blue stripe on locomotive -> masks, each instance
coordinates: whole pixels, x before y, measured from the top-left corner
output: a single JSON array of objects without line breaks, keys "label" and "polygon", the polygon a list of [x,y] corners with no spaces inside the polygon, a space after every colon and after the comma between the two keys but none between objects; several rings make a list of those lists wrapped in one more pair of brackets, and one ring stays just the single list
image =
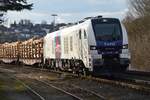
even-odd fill
[{"label": "blue stripe on locomotive", "polygon": [[[117,54],[121,53],[121,51],[123,44],[123,40],[118,40],[116,41],[96,41],[97,46],[95,47],[99,48],[96,50],[98,50],[98,54]],[[110,48],[112,50],[109,51]],[[109,50],[107,50],[107,49],[108,49]]]}]

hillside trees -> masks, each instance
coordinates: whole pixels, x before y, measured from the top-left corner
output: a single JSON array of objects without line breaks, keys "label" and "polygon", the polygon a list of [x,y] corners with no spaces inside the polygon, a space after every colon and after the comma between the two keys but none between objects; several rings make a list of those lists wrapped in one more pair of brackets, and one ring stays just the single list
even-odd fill
[{"label": "hillside trees", "polygon": [[130,46],[132,57],[132,66],[137,69],[139,70],[150,71],[150,38],[150,0],[128,0],[129,6],[129,12],[127,13],[127,17],[125,18],[124,23],[128,31],[129,36],[129,40]]}]

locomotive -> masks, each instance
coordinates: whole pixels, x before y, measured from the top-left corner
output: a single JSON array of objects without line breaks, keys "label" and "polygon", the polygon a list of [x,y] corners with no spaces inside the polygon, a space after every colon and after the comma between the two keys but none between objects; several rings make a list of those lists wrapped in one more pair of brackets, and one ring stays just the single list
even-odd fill
[{"label": "locomotive", "polygon": [[[5,44],[1,44],[0,47],[0,60],[2,60],[6,62],[11,61],[12,63],[14,58],[15,58],[15,62],[20,62],[24,63],[28,65],[32,65],[38,63],[40,66],[45,67],[51,69],[66,71],[70,71],[74,73],[81,73],[85,74],[89,73],[93,73],[109,71],[109,72],[124,71],[127,69],[130,63],[130,55],[128,47],[128,38],[126,30],[122,23],[121,23],[119,19],[115,18],[103,18],[102,16],[98,16],[96,17],[92,17],[86,18],[83,20],[71,26],[66,27],[48,34],[44,37],[42,39],[36,40],[33,39],[23,42],[12,43],[16,45],[13,47],[10,42],[11,47],[8,46],[9,49],[5,48]],[[13,51],[14,53],[10,52]]]},{"label": "locomotive", "polygon": [[123,25],[119,20],[120,19],[112,18],[103,18],[100,16],[96,17],[86,19],[75,25],[62,29],[46,35],[44,38],[44,51],[43,55],[45,64],[52,68],[57,68],[63,70],[70,70],[74,72],[80,72],[84,73],[88,72],[92,72],[105,71],[103,70],[110,71],[125,71],[128,67],[130,63],[130,55],[128,47],[128,40],[127,33],[124,26]]}]

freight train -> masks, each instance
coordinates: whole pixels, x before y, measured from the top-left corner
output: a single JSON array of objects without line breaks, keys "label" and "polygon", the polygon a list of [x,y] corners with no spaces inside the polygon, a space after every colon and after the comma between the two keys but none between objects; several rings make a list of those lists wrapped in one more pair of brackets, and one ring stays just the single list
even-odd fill
[{"label": "freight train", "polygon": [[67,26],[60,29],[51,33],[49,33],[44,37],[41,39],[35,40],[37,39],[32,39],[24,42],[20,42],[3,44],[0,45],[0,60],[1,60],[8,63],[13,62],[21,62],[28,65],[32,65],[37,63],[42,66],[51,69],[66,71],[70,71],[74,73],[81,73],[85,74],[89,72],[93,72],[92,73],[108,71],[111,72],[121,71],[125,71],[128,67],[130,63],[130,55],[128,47],[128,39],[126,30],[122,23],[121,23],[119,19],[115,18],[103,18],[102,16],[99,16],[95,17],[90,17],[70,26]]}]

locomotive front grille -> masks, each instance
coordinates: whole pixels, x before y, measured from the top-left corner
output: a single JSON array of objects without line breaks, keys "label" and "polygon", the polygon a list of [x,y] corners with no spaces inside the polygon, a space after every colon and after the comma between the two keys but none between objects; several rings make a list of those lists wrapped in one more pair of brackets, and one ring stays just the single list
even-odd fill
[{"label": "locomotive front grille", "polygon": [[103,54],[101,55],[106,54],[118,54],[122,53],[122,47],[120,46],[108,46],[110,47],[106,46],[108,47],[98,46],[90,46],[90,50],[97,50],[98,52],[98,54]]},{"label": "locomotive front grille", "polygon": [[107,65],[118,65],[120,63],[119,54],[113,54],[115,55],[111,54],[113,55],[102,55],[102,59],[104,59],[104,64]]}]

